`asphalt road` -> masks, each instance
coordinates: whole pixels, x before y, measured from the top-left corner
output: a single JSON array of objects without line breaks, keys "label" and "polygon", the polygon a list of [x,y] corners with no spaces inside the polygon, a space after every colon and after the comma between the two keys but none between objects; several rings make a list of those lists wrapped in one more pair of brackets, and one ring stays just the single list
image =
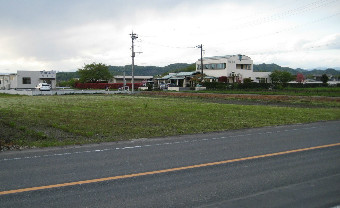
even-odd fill
[{"label": "asphalt road", "polygon": [[240,130],[215,133],[151,139],[146,139],[124,142],[72,147],[40,149],[0,153],[0,207],[333,207],[340,204],[340,121],[304,124]]}]

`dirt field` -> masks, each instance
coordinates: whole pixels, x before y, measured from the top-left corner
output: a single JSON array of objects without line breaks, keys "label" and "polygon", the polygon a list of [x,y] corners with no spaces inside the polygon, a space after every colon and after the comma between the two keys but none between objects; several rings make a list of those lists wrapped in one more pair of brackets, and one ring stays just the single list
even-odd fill
[{"label": "dirt field", "polygon": [[[227,94],[205,93],[199,93],[177,92],[143,92],[140,94],[145,95],[169,96],[178,97],[187,97],[204,99],[204,101],[208,101],[216,103],[234,104],[247,105],[271,105],[276,106],[299,107],[331,107],[340,106],[340,97],[334,97],[312,96],[299,96],[277,95],[267,95],[245,94]],[[334,105],[329,105],[329,103],[334,103]]]}]

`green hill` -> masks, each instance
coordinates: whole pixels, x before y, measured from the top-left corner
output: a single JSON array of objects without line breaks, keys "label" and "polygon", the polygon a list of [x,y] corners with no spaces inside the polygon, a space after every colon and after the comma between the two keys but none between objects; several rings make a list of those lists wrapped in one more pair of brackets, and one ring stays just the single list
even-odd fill
[{"label": "green hill", "polygon": [[306,76],[309,75],[320,75],[324,74],[335,75],[340,75],[340,71],[330,68],[323,70],[319,69],[307,70],[299,68],[295,69],[294,69],[287,67],[282,67],[278,65],[273,63],[272,64],[268,64],[262,63],[264,64],[254,64],[253,69],[258,72],[273,72],[274,70],[285,71],[289,72],[294,75],[298,74],[296,73],[301,73]]},{"label": "green hill", "polygon": [[[155,76],[170,72],[175,72],[189,70],[186,68],[190,67],[192,68],[188,69],[192,71],[195,70],[195,66],[193,64],[181,63],[177,63],[175,64],[171,64],[167,66],[163,67],[151,66],[135,66],[134,71],[134,75],[137,76]],[[125,71],[127,76],[131,75],[131,65],[128,65],[124,66],[109,66],[109,71],[114,75],[123,75],[125,69]],[[74,78],[79,78],[79,76],[77,72],[58,72],[57,75],[57,80],[60,81],[67,81]]]},{"label": "green hill", "polygon": [[[181,63],[177,63],[175,64],[171,64],[167,66],[163,67],[151,66],[135,66],[134,69],[134,75],[139,76],[154,76],[163,74],[169,72],[178,71],[176,70],[184,69],[191,65],[192,64]],[[127,65],[125,66],[109,66],[109,68],[110,72],[114,75],[123,75],[125,69],[126,76],[127,75],[131,75],[131,65]]]}]

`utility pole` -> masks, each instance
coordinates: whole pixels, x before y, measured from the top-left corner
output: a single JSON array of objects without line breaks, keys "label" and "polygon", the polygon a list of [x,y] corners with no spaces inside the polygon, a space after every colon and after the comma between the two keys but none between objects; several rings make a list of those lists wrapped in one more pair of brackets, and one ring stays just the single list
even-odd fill
[{"label": "utility pole", "polygon": [[126,76],[125,78],[126,72],[126,67],[124,67],[123,80],[123,88],[125,92],[126,86]]},{"label": "utility pole", "polygon": [[137,34],[133,33],[133,30],[131,34],[130,34],[132,41],[132,48],[131,46],[132,53],[131,58],[132,56],[132,93],[134,93],[134,59],[135,55],[134,48],[134,40],[138,38]]},{"label": "utility pole", "polygon": [[201,50],[201,81],[203,81],[203,75],[204,77],[203,72],[203,45],[201,44],[195,47],[202,49]]}]

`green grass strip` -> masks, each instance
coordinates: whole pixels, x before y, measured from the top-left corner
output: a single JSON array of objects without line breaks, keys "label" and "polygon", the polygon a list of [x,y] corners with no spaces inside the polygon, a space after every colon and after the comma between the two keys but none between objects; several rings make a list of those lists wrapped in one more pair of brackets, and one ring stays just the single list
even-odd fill
[{"label": "green grass strip", "polygon": [[[0,124],[3,129],[8,129],[0,137],[3,146],[9,143],[24,146],[52,146],[70,144],[80,144],[98,142],[124,140],[139,138],[145,138],[227,130],[300,123],[304,123],[328,120],[340,120],[340,108],[329,109],[325,108],[299,108],[264,106],[253,106],[221,104],[200,101],[193,99],[183,99],[163,97],[154,97],[111,95],[70,95],[68,96],[40,96],[0,97]],[[15,130],[16,133],[7,133]]]}]

